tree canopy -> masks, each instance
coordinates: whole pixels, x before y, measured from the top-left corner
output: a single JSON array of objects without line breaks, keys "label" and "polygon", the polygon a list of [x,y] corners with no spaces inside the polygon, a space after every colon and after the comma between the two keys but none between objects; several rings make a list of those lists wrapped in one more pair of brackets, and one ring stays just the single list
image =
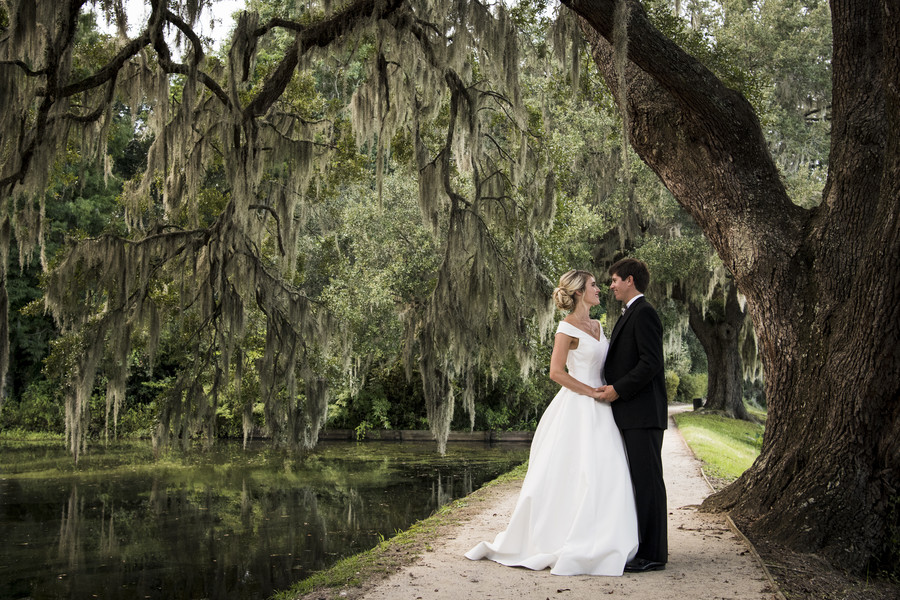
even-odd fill
[{"label": "tree canopy", "polygon": [[[143,174],[127,183],[121,198],[126,234],[110,233],[78,241],[47,270],[45,301],[78,353],[70,371],[67,432],[74,455],[84,442],[83,421],[98,369],[107,373],[113,406],[121,402],[134,335],[152,349],[157,346],[161,328],[176,313],[190,357],[165,402],[157,438],[164,442],[170,434],[186,440],[202,424],[209,437],[218,394],[241,383],[249,311],[259,311],[264,321],[264,348],[256,363],[270,427],[287,440],[307,446],[314,443],[325,412],[326,388],[319,369],[326,347],[340,343],[342,323],[313,302],[294,276],[302,250],[298,237],[341,161],[347,134],[374,153],[379,197],[388,153],[394,144],[417,165],[421,211],[444,253],[429,297],[412,302],[406,322],[407,361],[421,370],[430,423],[442,447],[454,408],[452,380],[472,378],[475,366],[522,350],[516,342],[529,314],[548,314],[547,292],[535,264],[536,245],[532,233],[553,216],[553,186],[546,159],[530,148],[535,124],[520,101],[514,25],[502,4],[492,11],[478,2],[412,4],[370,1],[349,2],[339,8],[275,4],[265,21],[258,12],[241,12],[226,56],[209,56],[191,27],[201,5],[153,2],[147,23],[133,39],[96,39],[79,54],[78,17],[84,1],[11,10],[2,59],[8,105],[3,122],[6,160],[0,186],[8,204],[7,221],[24,254],[40,247],[43,176],[67,143],[75,143],[86,161],[106,158],[102,146],[117,101],[136,113],[145,108],[147,135],[152,137]],[[312,98],[301,74],[333,66],[337,60],[360,65],[364,71],[337,102]],[[83,53],[95,57],[93,68],[72,68]],[[100,3],[121,21],[121,3]],[[471,391],[463,390],[464,405],[473,412]],[[221,199],[212,213],[208,200],[218,192]]]},{"label": "tree canopy", "polygon": [[[357,167],[355,149],[364,148],[375,165],[374,197],[389,208],[397,176],[414,179],[423,223],[440,258],[425,285],[402,296],[406,364],[420,371],[430,426],[442,446],[459,394],[471,415],[476,368],[516,357],[526,371],[532,354],[525,340],[546,329],[551,314],[538,240],[555,217],[554,192],[576,180],[555,167],[562,150],[547,131],[547,104],[523,102],[529,67],[515,34],[517,14],[502,3],[383,0],[262,4],[240,14],[226,54],[211,55],[192,27],[207,2],[148,0],[151,14],[131,38],[78,35],[86,0],[55,3],[5,2],[0,45],[0,141],[1,257],[0,323],[7,324],[7,255],[13,235],[22,264],[45,246],[46,177],[69,151],[110,171],[104,146],[121,106],[148,143],[146,166],[122,190],[120,227],[79,239],[46,263],[45,302],[64,334],[56,345],[68,348],[66,422],[72,454],[83,450],[86,408],[99,371],[106,377],[113,414],[124,394],[131,348],[172,344],[182,359],[161,403],[157,441],[188,440],[200,429],[212,438],[218,398],[240,392],[248,368],[259,374],[258,390],[271,434],[292,444],[313,444],[325,414],[327,386],[322,374],[346,341],[346,328],[363,325],[325,308],[312,293],[327,288],[315,270],[328,271],[327,253],[306,262],[310,227],[341,256],[342,240],[328,231],[328,199]],[[900,360],[897,215],[900,190],[897,137],[900,18],[888,0],[832,0],[832,105],[825,82],[817,81],[798,96],[789,77],[779,81],[773,103],[793,115],[798,105],[831,129],[825,188],[817,198],[826,135],[812,136],[806,157],[779,153],[765,128],[789,135],[788,121],[760,122],[752,90],[743,94],[662,32],[638,0],[564,0],[551,36],[559,53],[582,34],[621,114],[617,148],[602,158],[581,155],[567,165],[605,180],[617,178],[632,148],[706,235],[747,304],[765,371],[769,416],[761,458],[736,484],[706,504],[731,510],[755,533],[796,548],[815,549],[857,570],[897,555],[887,533],[897,518]],[[764,27],[743,39],[720,33],[717,40],[756,58],[778,54]],[[810,0],[795,10],[817,24],[827,17],[824,3]],[[121,0],[94,2],[122,24]],[[732,2],[721,2],[720,22],[743,17]],[[566,55],[579,82],[579,51]],[[9,350],[0,344],[3,380]],[[866,307],[866,322],[856,320],[857,307]]]}]

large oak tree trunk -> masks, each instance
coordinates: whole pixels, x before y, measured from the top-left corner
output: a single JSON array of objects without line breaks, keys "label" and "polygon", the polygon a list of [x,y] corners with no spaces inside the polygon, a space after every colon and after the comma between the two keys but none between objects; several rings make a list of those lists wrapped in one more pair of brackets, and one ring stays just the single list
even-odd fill
[{"label": "large oak tree trunk", "polygon": [[652,27],[638,1],[627,0],[627,63],[619,74],[614,65],[615,0],[562,0],[580,16],[595,59],[624,114],[632,146],[703,229],[747,300],[764,368],[769,412],[761,455],[736,483],[705,501],[706,509],[727,509],[748,526],[750,534],[799,550],[819,552],[843,567],[860,571],[877,563],[896,570],[888,528],[896,527],[900,477],[900,332],[900,140],[900,14],[893,0],[833,0],[833,120],[829,178],[821,205],[808,211],[793,204],[785,191],[752,108],[740,94],[726,88],[715,76]]},{"label": "large oak tree trunk", "polygon": [[705,409],[719,411],[730,417],[745,420],[752,420],[743,402],[743,373],[740,349],[740,335],[745,319],[745,314],[740,305],[735,287],[730,284],[723,306],[711,306],[704,314],[696,304],[689,303],[689,324],[706,352],[708,364],[708,388]]}]

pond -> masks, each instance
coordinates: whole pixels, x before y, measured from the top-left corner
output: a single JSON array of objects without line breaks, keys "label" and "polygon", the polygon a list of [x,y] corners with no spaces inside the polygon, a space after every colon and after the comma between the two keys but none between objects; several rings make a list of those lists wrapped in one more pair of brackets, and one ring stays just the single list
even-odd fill
[{"label": "pond", "polygon": [[262,599],[348,556],[375,546],[451,500],[467,494],[528,458],[527,444],[449,443],[446,456],[438,456],[433,442],[325,442],[305,457],[259,445],[244,451],[238,443],[220,443],[216,448],[154,459],[149,444],[127,443],[91,450],[75,467],[60,444],[4,442],[0,444],[0,598],[68,599],[199,598]]}]

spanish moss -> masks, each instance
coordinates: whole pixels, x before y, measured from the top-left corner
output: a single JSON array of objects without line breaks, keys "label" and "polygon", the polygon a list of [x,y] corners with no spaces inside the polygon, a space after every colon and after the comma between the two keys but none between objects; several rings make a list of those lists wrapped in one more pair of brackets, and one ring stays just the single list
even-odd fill
[{"label": "spanish moss", "polygon": [[[502,3],[378,0],[308,3],[289,16],[264,22],[254,10],[239,14],[225,62],[209,56],[193,27],[214,2],[149,0],[150,16],[133,37],[127,37],[122,1],[101,1],[99,7],[118,32],[109,61],[85,77],[73,75],[73,49],[82,1],[57,3],[11,2],[9,34],[0,41],[0,98],[6,108],[0,115],[0,152],[10,157],[0,174],[4,224],[2,241],[3,281],[11,235],[16,237],[22,259],[39,249],[46,268],[45,305],[58,324],[74,358],[69,370],[66,406],[67,443],[75,459],[84,451],[89,398],[100,375],[106,380],[106,438],[113,438],[130,371],[129,356],[138,344],[152,360],[163,334],[179,336],[187,359],[160,400],[154,447],[215,442],[215,413],[223,394],[241,394],[248,368],[257,372],[268,435],[282,444],[307,448],[315,444],[327,414],[328,384],[324,359],[348,341],[331,315],[295,279],[301,233],[332,163],[337,130],[329,119],[303,119],[281,97],[296,74],[323,65],[330,51],[351,52],[366,40],[378,40],[366,76],[353,93],[347,114],[361,148],[372,148],[378,197],[391,155],[390,141],[400,132],[414,138],[422,218],[442,247],[443,257],[427,307],[406,309],[406,361],[421,370],[430,426],[443,453],[457,397],[474,421],[474,369],[517,355],[524,373],[532,367],[523,343],[532,316],[543,332],[550,318],[549,285],[539,273],[537,245],[530,232],[547,226],[555,214],[554,178],[526,129],[518,77],[519,54],[513,22]],[[130,108],[133,120],[144,106],[147,132],[152,135],[145,172],[124,183],[121,198],[126,233],[74,240],[49,265],[44,255],[44,187],[60,148],[76,141],[82,162],[100,164],[108,178],[111,164],[105,148],[115,102]],[[214,168],[220,168],[226,180],[223,207],[211,222],[204,214],[204,185]],[[252,361],[243,350],[252,314],[263,330],[263,356]],[[274,33],[288,40],[275,66],[263,72],[257,62],[261,47],[272,48]],[[0,385],[5,378],[9,343],[0,344]],[[249,404],[243,414],[245,442],[253,425]],[[7,323],[5,287],[0,293],[0,321]]]}]

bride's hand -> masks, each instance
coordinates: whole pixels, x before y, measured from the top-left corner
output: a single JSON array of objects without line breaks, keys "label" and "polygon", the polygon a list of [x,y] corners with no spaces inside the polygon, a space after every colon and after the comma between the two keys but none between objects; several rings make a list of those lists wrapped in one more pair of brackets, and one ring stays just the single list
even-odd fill
[{"label": "bride's hand", "polygon": [[596,395],[593,396],[596,400],[610,403],[617,399],[618,395],[612,385],[606,385],[595,389]]}]

